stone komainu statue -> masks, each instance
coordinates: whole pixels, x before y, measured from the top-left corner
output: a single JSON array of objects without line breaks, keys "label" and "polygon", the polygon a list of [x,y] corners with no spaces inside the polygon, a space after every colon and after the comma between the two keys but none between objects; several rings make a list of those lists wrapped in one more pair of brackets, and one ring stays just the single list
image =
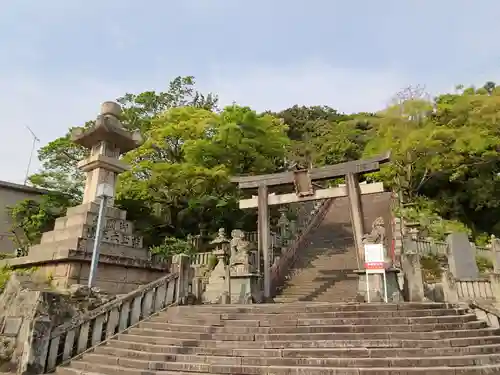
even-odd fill
[{"label": "stone komainu statue", "polygon": [[241,271],[249,272],[252,267],[250,253],[251,248],[251,244],[245,238],[245,234],[242,230],[236,229],[231,232],[231,240],[230,245],[231,251],[229,264],[233,269],[237,268],[240,272]]},{"label": "stone komainu statue", "polygon": [[371,232],[363,236],[363,244],[382,244],[384,247],[384,255],[386,263],[390,265],[394,262],[389,255],[387,247],[388,245],[386,239],[387,238],[384,220],[382,217],[379,217],[374,220],[372,224],[372,228]]},{"label": "stone komainu statue", "polygon": [[386,231],[384,223],[384,219],[381,217],[379,217],[374,220],[372,224],[372,228],[371,232],[363,236],[363,244],[381,244],[386,245]]}]

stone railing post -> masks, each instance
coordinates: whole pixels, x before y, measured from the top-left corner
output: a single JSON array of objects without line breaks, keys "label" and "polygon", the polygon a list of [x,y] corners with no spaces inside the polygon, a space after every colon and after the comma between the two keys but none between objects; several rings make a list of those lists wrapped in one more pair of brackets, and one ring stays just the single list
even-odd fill
[{"label": "stone railing post", "polygon": [[499,260],[500,252],[500,239],[496,238],[493,234],[491,237],[490,249],[491,253],[491,259],[493,266],[493,272],[499,275],[500,271],[500,264]]},{"label": "stone railing post", "polygon": [[288,243],[287,242],[289,235],[289,221],[286,215],[286,209],[282,206],[279,211],[280,211],[280,217],[277,224],[279,229],[280,242],[279,246],[281,250],[282,250],[287,247]]},{"label": "stone railing post", "polygon": [[292,241],[297,237],[297,221],[295,220],[290,220],[289,225],[290,239],[291,237]]},{"label": "stone railing post", "polygon": [[442,268],[441,277],[441,282],[443,290],[444,301],[450,303],[458,303],[459,301],[458,293],[454,276],[447,268]]},{"label": "stone railing post", "polygon": [[185,303],[189,293],[189,285],[192,279],[191,275],[190,257],[184,254],[180,254],[173,256],[172,263],[174,270],[178,270],[179,276],[177,283],[177,303],[181,304]]},{"label": "stone railing post", "polygon": [[40,374],[45,372],[45,367],[49,351],[50,336],[52,328],[52,322],[48,316],[41,316],[34,320],[30,328],[31,334],[27,336],[30,338],[25,343],[22,356],[19,364],[17,373],[22,375],[29,374]]},{"label": "stone railing post", "polygon": [[405,252],[401,255],[402,266],[404,277],[404,288],[405,299],[409,302],[422,302],[424,299],[424,287],[420,255],[416,247],[416,243],[409,238],[404,238],[404,244]]},{"label": "stone railing post", "polygon": [[489,277],[491,288],[491,289],[493,296],[497,302],[500,302],[500,274],[495,272],[490,274]]}]

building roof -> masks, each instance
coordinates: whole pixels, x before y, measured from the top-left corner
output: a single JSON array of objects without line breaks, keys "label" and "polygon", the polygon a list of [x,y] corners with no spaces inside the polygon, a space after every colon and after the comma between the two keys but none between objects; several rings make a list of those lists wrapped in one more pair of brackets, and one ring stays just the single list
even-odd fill
[{"label": "building roof", "polygon": [[28,193],[44,195],[42,194],[47,194],[51,191],[44,189],[38,188],[30,186],[14,183],[0,180],[0,189],[4,189],[20,191]]}]

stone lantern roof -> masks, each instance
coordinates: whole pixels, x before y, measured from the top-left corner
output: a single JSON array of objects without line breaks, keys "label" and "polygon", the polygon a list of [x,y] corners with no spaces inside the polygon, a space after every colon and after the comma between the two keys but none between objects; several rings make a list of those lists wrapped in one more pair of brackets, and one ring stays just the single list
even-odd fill
[{"label": "stone lantern roof", "polygon": [[95,124],[89,129],[85,131],[81,129],[75,129],[72,133],[71,137],[73,142],[89,149],[103,141],[113,144],[122,154],[138,147],[142,141],[140,134],[137,132],[131,132],[125,129],[120,121],[122,110],[119,104],[114,102],[104,102],[101,107],[101,113],[97,118]]}]

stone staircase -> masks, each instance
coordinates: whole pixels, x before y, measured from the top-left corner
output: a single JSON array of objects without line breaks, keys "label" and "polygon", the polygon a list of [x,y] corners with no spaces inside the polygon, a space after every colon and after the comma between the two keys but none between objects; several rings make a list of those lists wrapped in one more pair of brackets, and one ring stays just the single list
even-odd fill
[{"label": "stone staircase", "polygon": [[[345,302],[354,301],[356,297],[358,277],[353,272],[358,266],[351,222],[348,197],[333,200],[322,222],[310,232],[304,240],[295,264],[284,286],[278,296],[273,299],[277,302],[315,301],[322,302]],[[372,223],[378,216],[384,217],[388,230],[390,225],[389,211],[390,193],[379,193],[362,196],[362,203],[366,230],[369,230]]]},{"label": "stone staircase", "polygon": [[107,374],[120,375],[216,374],[333,375],[407,375],[414,374],[447,375],[500,374],[500,330],[489,327],[465,306],[433,303],[379,304],[341,304],[303,302],[287,304],[187,306],[170,308],[144,321],[56,369],[59,375]]}]

